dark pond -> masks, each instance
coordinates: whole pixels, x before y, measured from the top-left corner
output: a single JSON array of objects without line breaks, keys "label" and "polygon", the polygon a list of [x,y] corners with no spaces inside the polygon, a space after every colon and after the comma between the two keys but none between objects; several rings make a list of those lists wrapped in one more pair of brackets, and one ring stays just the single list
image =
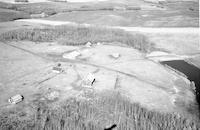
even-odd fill
[{"label": "dark pond", "polygon": [[160,63],[165,64],[181,72],[187,76],[190,81],[194,81],[196,89],[196,95],[197,101],[199,105],[199,109],[200,107],[200,69],[195,66],[188,63],[183,60],[176,60],[172,61],[164,61]]}]

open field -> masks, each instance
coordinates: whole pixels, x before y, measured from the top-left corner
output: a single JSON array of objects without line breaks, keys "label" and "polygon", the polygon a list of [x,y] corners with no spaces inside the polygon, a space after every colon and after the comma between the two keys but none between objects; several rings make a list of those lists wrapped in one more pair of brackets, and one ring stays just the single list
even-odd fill
[{"label": "open field", "polygon": [[[142,8],[138,10],[137,9],[135,10],[120,11],[120,9],[115,11],[111,10],[98,10],[94,12],[95,11],[83,11],[81,12],[77,11],[60,13],[49,17],[44,19],[52,20],[65,21],[67,21],[79,23],[83,23],[99,25],[116,26],[130,26],[136,27],[134,26],[153,27],[198,27],[199,25],[198,18],[199,20],[198,14],[198,10],[194,11],[190,11],[189,8],[184,10],[182,9],[178,10],[172,9],[169,7],[160,8],[156,6],[152,5],[153,6],[146,6],[142,7],[138,6],[138,7]],[[127,8],[122,6],[121,9],[125,8]]]},{"label": "open field", "polygon": [[[157,0],[124,0],[86,1],[82,2],[77,0],[65,2],[54,2],[58,0],[44,1],[33,0],[28,3],[14,3],[11,1],[0,0],[0,95],[0,130],[51,130],[104,130],[168,130],[172,129],[183,130],[196,130],[200,129],[200,104],[197,85],[193,82],[184,74],[168,66],[161,64],[162,61],[173,60],[184,60],[200,68],[199,18],[199,2],[195,0],[185,2],[181,1],[174,2],[169,0],[160,2]],[[16,104],[11,104],[7,99],[20,93],[23,97],[23,100]],[[95,80],[89,82],[92,77]],[[196,73],[197,78],[200,74]]]}]

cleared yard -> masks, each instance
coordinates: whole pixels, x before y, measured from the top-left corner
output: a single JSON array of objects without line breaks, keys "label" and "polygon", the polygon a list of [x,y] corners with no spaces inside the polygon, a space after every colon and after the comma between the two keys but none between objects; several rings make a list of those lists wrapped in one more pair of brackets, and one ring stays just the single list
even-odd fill
[{"label": "cleared yard", "polygon": [[[145,59],[144,54],[134,49],[121,46],[111,45],[104,43],[87,48],[84,46],[66,46],[60,45],[54,42],[36,44],[35,42],[25,41],[21,41],[17,42],[10,42],[6,44],[0,43],[2,56],[1,61],[2,68],[1,72],[1,89],[3,93],[1,95],[1,102],[2,110],[9,109],[16,106],[16,109],[21,109],[25,115],[22,119],[27,120],[31,119],[38,107],[40,110],[44,110],[48,105],[53,103],[56,108],[60,106],[58,104],[67,100],[75,99],[81,101],[85,99],[96,101],[97,95],[101,93],[107,93],[109,96],[104,100],[108,102],[115,92],[119,93],[129,99],[129,102],[137,103],[149,111],[158,111],[164,113],[170,113],[174,112],[179,114],[183,119],[186,115],[189,119],[194,118],[194,114],[198,113],[195,108],[195,96],[190,87],[190,82],[183,77],[175,74],[171,71],[160,65],[147,59]],[[82,79],[89,73],[93,73],[96,79],[91,89],[85,88],[81,85]],[[25,98],[23,102],[14,106],[10,106],[6,100],[11,96],[18,93],[23,94]],[[74,60],[66,59],[62,58],[62,54],[79,49],[81,55]],[[103,113],[99,113],[96,121],[102,124],[102,128],[110,125],[115,122],[110,120],[108,124],[100,120],[103,119],[108,121],[111,115],[100,115]],[[64,70],[64,73],[57,74],[52,71],[52,67],[55,66],[59,62]],[[51,92],[59,92],[59,97],[54,100],[47,99],[45,95]],[[117,60],[109,56],[113,53],[118,53],[121,55]],[[177,84],[177,80],[181,80],[181,85],[185,85],[185,89],[180,89],[181,87]],[[13,116],[18,117],[18,112],[14,111]],[[107,110],[104,106],[101,110],[107,112]],[[127,118],[124,117],[119,117],[123,120]],[[192,110],[187,106],[192,106]],[[123,121],[117,125],[125,123]],[[49,127],[47,123],[44,127]],[[174,103],[177,99],[178,104]],[[114,112],[118,112],[116,108]],[[12,59],[12,62],[7,62]],[[77,108],[82,109],[82,106]],[[8,67],[6,70],[4,66]],[[37,105],[41,103],[44,105]],[[37,120],[41,122],[43,120]],[[99,125],[93,125],[97,127]]]}]

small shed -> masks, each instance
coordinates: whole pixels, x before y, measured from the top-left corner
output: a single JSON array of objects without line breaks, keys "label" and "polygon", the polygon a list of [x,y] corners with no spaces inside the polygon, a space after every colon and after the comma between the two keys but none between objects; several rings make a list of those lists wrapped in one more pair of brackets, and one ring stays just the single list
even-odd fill
[{"label": "small shed", "polygon": [[84,45],[87,47],[91,47],[92,45],[92,43],[90,42],[88,42]]},{"label": "small shed", "polygon": [[58,65],[53,67],[52,70],[53,72],[58,73],[64,72],[63,68],[62,68],[60,63],[58,63]]},{"label": "small shed", "polygon": [[22,101],[24,98],[22,95],[18,94],[14,96],[9,98],[8,101],[8,102],[12,104],[16,104]]},{"label": "small shed", "polygon": [[92,86],[94,84],[95,80],[95,76],[91,73],[89,73],[83,80],[82,84],[85,86]]},{"label": "small shed", "polygon": [[111,55],[113,58],[118,59],[120,56],[120,54],[118,53],[112,53]]},{"label": "small shed", "polygon": [[77,55],[78,56],[82,54],[78,51],[72,51],[71,53],[67,53],[63,54],[63,58],[70,59],[74,59],[72,60],[76,59]]}]

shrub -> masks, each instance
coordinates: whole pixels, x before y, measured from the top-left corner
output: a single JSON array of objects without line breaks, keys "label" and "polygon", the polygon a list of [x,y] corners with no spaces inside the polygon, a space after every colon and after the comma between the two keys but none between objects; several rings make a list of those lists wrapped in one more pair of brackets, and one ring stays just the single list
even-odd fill
[{"label": "shrub", "polygon": [[0,8],[4,9],[8,9],[15,10],[17,9],[15,5],[15,4],[8,3],[2,2],[0,2]]},{"label": "shrub", "polygon": [[49,106],[44,103],[38,103],[38,105],[33,116],[25,120],[19,117],[21,112],[16,112],[11,114],[7,112],[0,115],[0,129],[21,129],[28,130],[32,129],[45,130],[81,130],[101,130],[114,124],[116,124],[118,130],[169,130],[173,129],[180,130],[195,130],[200,128],[198,121],[190,118],[186,118],[182,116],[171,113],[163,113],[152,111],[142,107],[136,103],[132,103],[126,98],[120,94],[116,92],[109,93],[96,94],[96,96],[92,98],[72,98],[68,99],[57,106],[50,104]]},{"label": "shrub", "polygon": [[11,9],[5,9],[1,10],[0,8],[0,22],[8,21],[12,21],[18,19],[30,18],[29,14],[27,14],[23,12],[10,10]]},{"label": "shrub", "polygon": [[89,41],[93,43],[100,42],[105,42],[112,43],[117,42],[134,48],[142,51],[145,52],[149,51],[153,46],[146,38],[146,37],[140,34],[131,34],[127,32],[117,29],[112,29],[96,27],[92,27],[72,26],[60,26],[56,27],[37,28],[29,29],[22,29],[14,30],[4,33],[0,35],[0,39],[5,41],[14,40],[18,40],[16,41],[23,40],[28,40],[36,42],[46,42],[59,41],[60,44],[65,45],[83,45],[87,42]]},{"label": "shrub", "polygon": [[141,10],[141,7],[135,6],[128,6],[127,5],[126,10]]},{"label": "shrub", "polygon": [[28,2],[28,0],[15,0],[15,2]]}]

